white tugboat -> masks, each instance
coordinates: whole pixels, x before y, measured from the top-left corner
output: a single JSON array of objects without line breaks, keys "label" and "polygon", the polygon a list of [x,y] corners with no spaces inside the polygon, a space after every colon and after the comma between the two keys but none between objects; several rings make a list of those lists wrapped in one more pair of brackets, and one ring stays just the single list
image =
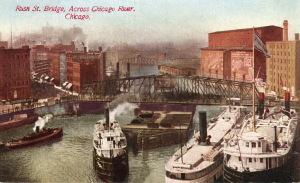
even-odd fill
[{"label": "white tugboat", "polygon": [[213,121],[206,125],[206,112],[199,112],[200,122],[200,132],[197,132],[194,136],[195,138],[189,140],[187,144],[177,151],[168,161],[165,166],[166,174],[165,179],[165,183],[193,182],[194,183],[209,182],[213,182],[221,178],[223,172],[222,168],[223,156],[223,144],[222,146],[223,137],[240,121],[241,117],[241,107],[237,106],[229,106]]},{"label": "white tugboat", "polygon": [[105,113],[106,119],[98,121],[95,125],[94,130],[93,138],[94,154],[94,166],[96,171],[101,179],[105,181],[114,182],[118,182],[124,180],[128,174],[129,170],[127,148],[127,141],[125,135],[124,135],[118,122],[114,121],[110,122],[109,119],[109,112],[107,108]]},{"label": "white tugboat", "polygon": [[281,182],[292,181],[292,168],[293,164],[292,157],[294,151],[294,147],[297,125],[298,119],[295,109],[290,109],[289,102],[286,95],[286,104],[285,109],[279,106],[270,109],[266,108],[265,112],[259,118],[263,119],[256,119],[254,124],[252,116],[245,120],[243,125],[239,132],[233,135],[226,140],[226,144],[224,150],[224,181],[229,182]]}]

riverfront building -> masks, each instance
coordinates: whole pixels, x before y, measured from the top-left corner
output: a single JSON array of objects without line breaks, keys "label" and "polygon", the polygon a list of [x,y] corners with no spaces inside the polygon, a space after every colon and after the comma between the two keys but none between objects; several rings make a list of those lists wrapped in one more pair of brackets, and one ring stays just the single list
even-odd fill
[{"label": "riverfront building", "polygon": [[176,59],[172,60],[172,62],[164,64],[160,64],[158,68],[160,73],[174,75],[184,75],[189,76],[198,74],[197,73],[197,66],[199,62],[199,58],[191,59],[185,58],[181,58],[183,59]]},{"label": "riverfront building", "polygon": [[67,52],[66,54],[67,72],[67,83],[68,81],[67,89],[71,89],[73,92],[80,93],[81,90],[84,83],[96,81],[101,81],[105,80],[106,76],[106,65],[105,54],[100,46],[99,51],[89,52],[88,53],[86,47],[84,47],[84,51],[82,52]]},{"label": "riverfront building", "polygon": [[285,90],[289,90],[291,94],[292,98],[299,97],[300,95],[300,46],[299,33],[295,33],[295,41],[288,41],[287,30],[284,37],[284,41],[267,42],[267,48],[272,57],[267,58],[267,87],[268,85],[267,91],[269,92],[273,91],[279,96],[284,97]]},{"label": "riverfront building", "polygon": [[[242,29],[223,31],[214,32],[209,34],[208,47],[201,49],[201,55],[200,72],[202,76],[221,78],[234,80],[247,81],[253,81],[253,46],[254,34],[253,28],[248,28],[246,29]],[[273,26],[266,26],[264,27],[259,27],[255,28],[256,33],[258,34],[264,43],[264,44],[268,41],[283,41],[283,30],[281,27]],[[266,58],[263,53],[255,50],[254,76],[259,78],[266,79]]]},{"label": "riverfront building", "polygon": [[25,99],[30,97],[30,51],[29,46],[23,46],[22,48],[14,49],[10,49],[0,48],[0,100],[8,100]]}]

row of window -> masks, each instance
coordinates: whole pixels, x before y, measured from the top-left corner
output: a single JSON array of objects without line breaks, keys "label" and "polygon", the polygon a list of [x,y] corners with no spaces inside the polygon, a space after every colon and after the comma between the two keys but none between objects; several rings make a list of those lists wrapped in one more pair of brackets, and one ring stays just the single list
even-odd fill
[{"label": "row of window", "polygon": [[[258,143],[254,142],[251,142],[251,146],[253,148],[255,148],[257,143],[258,147],[261,147],[261,142],[256,142]],[[246,142],[245,146],[248,147],[249,147],[250,142],[249,144],[249,142]]]},{"label": "row of window", "polygon": [[289,46],[291,45],[282,43],[280,44],[269,44],[270,49],[271,48],[273,48],[277,47],[277,49],[282,48],[280,49],[284,48],[282,49],[288,49],[291,47]]},{"label": "row of window", "polygon": [[12,55],[8,54],[10,55],[5,55],[5,59],[21,59],[19,58],[23,59],[27,59],[28,58],[28,54],[21,54],[23,55],[16,54],[18,55],[14,54]]}]

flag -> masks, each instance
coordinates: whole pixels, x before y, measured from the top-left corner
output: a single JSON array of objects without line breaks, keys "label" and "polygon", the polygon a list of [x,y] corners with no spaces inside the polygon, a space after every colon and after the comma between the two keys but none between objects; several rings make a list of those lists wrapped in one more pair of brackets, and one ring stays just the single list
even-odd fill
[{"label": "flag", "polygon": [[254,29],[254,47],[258,50],[262,52],[263,52],[266,57],[270,57],[270,55],[267,50],[266,47],[259,36],[258,35]]},{"label": "flag", "polygon": [[283,87],[283,85],[284,85],[281,77],[280,75],[280,79],[279,83],[280,81],[280,86]]}]

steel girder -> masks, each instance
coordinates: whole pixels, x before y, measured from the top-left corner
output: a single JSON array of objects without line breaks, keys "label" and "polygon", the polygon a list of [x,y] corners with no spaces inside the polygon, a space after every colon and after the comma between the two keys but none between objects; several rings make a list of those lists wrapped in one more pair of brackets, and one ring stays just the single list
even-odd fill
[{"label": "steel girder", "polygon": [[[121,94],[126,93],[132,96],[132,102],[157,102],[180,103],[210,104],[225,104],[231,98],[240,98],[241,104],[248,105],[252,103],[252,91],[253,83],[212,78],[196,76],[182,76],[160,75],[152,75],[150,76],[143,76],[102,81],[100,82],[87,83],[83,85],[80,95],[82,96],[95,98],[99,100],[103,99],[108,100],[112,100]],[[257,99],[257,89],[255,94]]]}]

